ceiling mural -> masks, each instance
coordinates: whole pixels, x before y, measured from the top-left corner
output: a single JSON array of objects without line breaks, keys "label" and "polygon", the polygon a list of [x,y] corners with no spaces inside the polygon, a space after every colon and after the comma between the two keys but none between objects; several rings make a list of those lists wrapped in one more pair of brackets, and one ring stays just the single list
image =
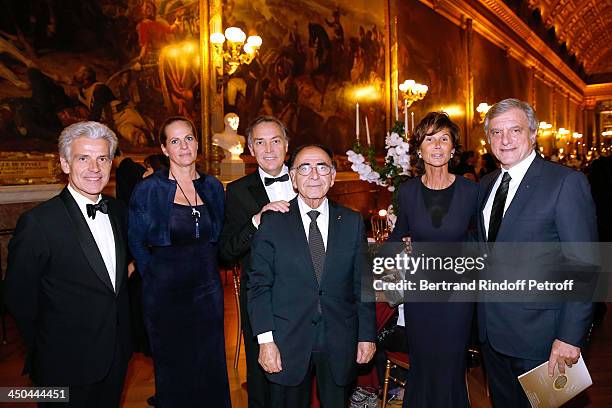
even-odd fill
[{"label": "ceiling mural", "polygon": [[539,9],[543,20],[547,27],[554,27],[557,36],[561,42],[565,42],[568,49],[583,64],[585,71],[589,75],[612,72],[612,31],[609,27],[612,23],[612,0],[529,0],[528,3],[531,9]]}]

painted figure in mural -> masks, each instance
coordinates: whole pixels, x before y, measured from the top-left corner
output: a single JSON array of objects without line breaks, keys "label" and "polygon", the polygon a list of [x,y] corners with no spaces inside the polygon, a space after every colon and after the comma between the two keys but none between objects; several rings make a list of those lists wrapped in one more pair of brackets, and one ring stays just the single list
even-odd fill
[{"label": "painted figure in mural", "polygon": [[24,137],[46,140],[50,142],[56,142],[60,132],[63,127],[87,118],[87,111],[65,93],[64,88],[53,79],[46,75],[36,68],[29,68],[27,72],[28,86],[32,91],[30,97],[20,98],[7,98],[1,102],[3,117],[2,135],[7,138]]},{"label": "painted figure in mural", "polygon": [[157,63],[160,50],[167,41],[172,32],[171,26],[165,21],[157,19],[157,9],[154,2],[149,0],[144,0],[142,7],[143,18],[137,27],[141,49],[138,58],[142,65]]},{"label": "painted figure in mural", "polygon": [[321,25],[313,23],[309,23],[309,47],[314,49],[314,68],[310,74],[311,79],[314,86],[321,95],[320,106],[323,107],[325,95],[328,86],[331,79],[332,69],[332,48],[330,39],[326,31]]},{"label": "painted figure in mural", "polygon": [[293,73],[293,60],[282,56],[277,59],[275,66],[275,75],[272,80],[264,95],[264,108],[271,114],[277,117],[288,126],[286,127],[293,132],[297,131],[298,102],[299,92]]},{"label": "painted figure in mural", "polygon": [[124,102],[117,99],[110,88],[105,84],[96,80],[96,72],[90,67],[86,66],[82,66],[74,73],[74,81],[79,86],[78,98],[90,111],[89,120],[101,121],[117,131],[121,137],[133,145],[140,146],[147,146],[151,140],[151,126],[135,108],[133,104],[129,102]]},{"label": "painted figure in mural", "polygon": [[240,145],[244,150],[245,144],[245,140],[244,136],[238,135],[237,131],[239,126],[240,119],[238,115],[234,113],[227,113],[224,118],[224,130],[220,133],[216,133],[213,135],[212,144],[220,147],[223,149],[226,159],[231,156],[229,149]]}]

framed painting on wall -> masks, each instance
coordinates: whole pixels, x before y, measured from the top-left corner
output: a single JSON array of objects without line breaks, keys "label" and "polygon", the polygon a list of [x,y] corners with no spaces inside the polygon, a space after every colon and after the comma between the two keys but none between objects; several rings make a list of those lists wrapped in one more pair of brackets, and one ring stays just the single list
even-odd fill
[{"label": "framed painting on wall", "polygon": [[[60,2],[40,0],[21,2],[6,2],[0,20],[0,151],[13,153],[11,157],[21,157],[20,154],[36,152],[42,154],[57,152],[57,139],[62,129],[72,123],[83,120],[95,120],[107,124],[118,136],[120,149],[130,154],[160,153],[156,137],[159,126],[167,116],[182,115],[191,119],[199,126],[202,118],[200,98],[201,66],[199,37],[200,23],[200,0],[64,0]],[[2,167],[3,172],[14,171],[16,162]]]},{"label": "framed painting on wall", "polygon": [[387,29],[384,16],[388,6],[387,0],[356,0],[349,2],[333,2],[322,0],[296,0],[291,2],[276,0],[223,0],[223,27],[238,26],[248,35],[257,34],[264,40],[257,58],[249,65],[243,65],[232,75],[224,79],[224,111],[237,113],[241,118],[240,132],[243,133],[251,120],[262,114],[277,116],[288,127],[292,147],[305,143],[319,143],[327,145],[336,153],[342,154],[353,146],[356,138],[356,102],[360,105],[360,126],[361,144],[367,144],[365,120],[367,116],[372,145],[382,152],[386,130],[386,118],[388,114],[385,102],[389,80],[385,65]]}]

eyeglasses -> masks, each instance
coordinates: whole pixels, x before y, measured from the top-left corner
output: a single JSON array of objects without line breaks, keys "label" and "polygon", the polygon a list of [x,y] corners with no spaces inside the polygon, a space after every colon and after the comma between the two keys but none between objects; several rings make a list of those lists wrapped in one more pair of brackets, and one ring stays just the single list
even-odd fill
[{"label": "eyeglasses", "polygon": [[315,165],[312,165],[308,163],[304,163],[292,169],[297,171],[301,176],[306,176],[310,175],[313,169],[316,168],[317,174],[321,176],[325,176],[330,174],[332,170],[332,167],[324,163],[320,163]]}]

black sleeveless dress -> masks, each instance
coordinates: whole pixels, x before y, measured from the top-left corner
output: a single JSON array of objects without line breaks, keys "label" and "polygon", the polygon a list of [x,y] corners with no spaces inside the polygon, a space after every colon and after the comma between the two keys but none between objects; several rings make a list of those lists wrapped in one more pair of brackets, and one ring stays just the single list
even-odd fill
[{"label": "black sleeveless dress", "polygon": [[201,216],[199,220],[199,238],[195,237],[195,222],[190,207],[174,203],[169,222],[172,246],[152,248],[152,258],[146,271],[143,275],[143,308],[147,330],[149,334],[155,370],[156,395],[159,407],[231,407],[224,340],[223,295],[217,263],[217,245],[210,242],[211,219],[205,205],[197,206]]},{"label": "black sleeveless dress", "polygon": [[[404,314],[410,361],[403,406],[413,408],[467,408],[469,404],[465,381],[466,363],[466,356],[474,308],[474,303],[413,302],[404,304]],[[469,225],[476,212],[477,184],[457,175],[454,182],[447,190],[429,190],[421,182],[420,177],[408,181],[402,185],[399,194],[399,212],[397,224],[389,239],[390,242],[400,242],[403,236],[411,236],[412,242],[461,242],[467,239]]]}]

